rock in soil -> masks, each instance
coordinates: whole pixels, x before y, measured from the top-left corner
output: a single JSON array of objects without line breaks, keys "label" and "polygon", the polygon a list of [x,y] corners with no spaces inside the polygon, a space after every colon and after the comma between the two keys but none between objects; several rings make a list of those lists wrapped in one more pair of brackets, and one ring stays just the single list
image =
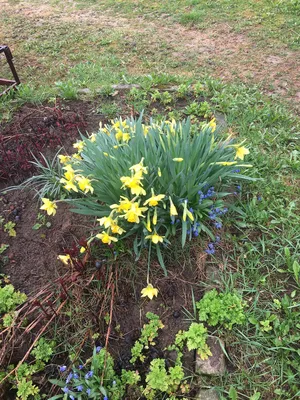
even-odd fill
[{"label": "rock in soil", "polygon": [[[211,351],[212,355],[206,360],[201,360],[197,354],[196,359],[196,373],[201,374],[218,376],[222,376],[225,372],[226,368],[225,363],[225,357],[222,348],[224,346],[224,342],[217,338],[209,336],[207,340],[207,343]],[[221,348],[220,341],[222,345]]]},{"label": "rock in soil", "polygon": [[216,390],[214,389],[205,390],[203,389],[199,391],[195,398],[197,400],[219,400],[219,396]]}]

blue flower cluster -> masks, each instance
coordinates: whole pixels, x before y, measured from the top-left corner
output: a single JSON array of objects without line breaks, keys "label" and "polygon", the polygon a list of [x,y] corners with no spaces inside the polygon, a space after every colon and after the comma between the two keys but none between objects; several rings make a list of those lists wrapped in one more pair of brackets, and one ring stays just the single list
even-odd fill
[{"label": "blue flower cluster", "polygon": [[[73,368],[72,372],[68,373],[65,379],[65,385],[62,389],[68,399],[73,400],[78,399],[76,398],[81,398],[83,393],[86,393],[88,396],[93,395],[92,389],[87,386],[91,386],[91,382],[87,382],[94,376],[94,371],[90,370],[86,372],[82,371],[85,367],[82,365],[78,365],[78,367]],[[63,365],[59,367],[59,372],[63,373],[67,371],[67,366]],[[102,349],[101,345],[95,348],[95,353],[98,354]],[[114,387],[117,383],[113,380],[112,384]],[[103,400],[110,400],[105,395]],[[75,394],[78,392],[78,395]]]},{"label": "blue flower cluster", "polygon": [[201,204],[203,200],[214,196],[216,193],[214,189],[214,187],[210,187],[207,191],[207,193],[205,194],[200,190],[198,191],[199,197],[199,204]]},{"label": "blue flower cluster", "polygon": [[205,251],[207,254],[212,255],[215,253],[215,247],[218,243],[219,245],[220,240],[221,240],[219,236],[216,236],[215,238],[215,242],[212,242],[208,244],[208,248]]},{"label": "blue flower cluster", "polygon": [[192,233],[194,237],[198,237],[199,235],[199,228],[201,224],[200,222],[196,222],[192,225],[191,229],[188,229],[187,231],[187,235],[190,235]]},{"label": "blue flower cluster", "polygon": [[214,208],[214,206],[212,206],[210,212],[209,210],[208,216],[212,221],[216,221],[214,222],[214,226],[218,229],[221,229],[222,227],[222,223],[220,220],[220,218],[228,212],[228,210],[226,207],[222,209],[218,208]]}]

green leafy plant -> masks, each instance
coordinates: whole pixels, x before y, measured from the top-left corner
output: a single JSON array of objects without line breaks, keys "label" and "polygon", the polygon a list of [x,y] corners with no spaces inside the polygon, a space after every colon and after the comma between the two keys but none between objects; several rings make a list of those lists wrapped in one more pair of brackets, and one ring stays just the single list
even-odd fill
[{"label": "green leafy plant", "polygon": [[201,359],[205,360],[212,354],[206,342],[208,335],[207,330],[202,323],[192,323],[187,331],[180,331],[176,334],[174,345],[169,346],[169,350],[176,350],[178,355],[177,362],[179,365],[183,354],[183,349],[186,344],[189,351],[196,350]]},{"label": "green leafy plant", "polygon": [[187,115],[191,115],[199,117],[209,118],[212,116],[212,112],[211,107],[209,103],[205,101],[200,103],[194,101],[187,106],[186,107],[185,111]]},{"label": "green leafy plant", "polygon": [[[146,377],[146,386],[144,390],[143,389],[143,394],[147,399],[151,400],[155,398],[159,395],[168,394],[170,400],[176,399],[175,394],[178,390],[180,385],[184,378],[184,372],[182,366],[177,365],[173,367],[170,367],[167,371],[165,364],[165,360],[159,358],[151,361],[150,365],[150,369]],[[187,390],[188,390],[188,386],[183,384],[180,386],[182,394]]]},{"label": "green leafy plant", "polygon": [[[53,354],[53,349],[55,345],[55,341],[49,341],[41,337],[35,345],[33,350],[31,351],[30,356],[33,357],[33,361],[29,363],[23,362],[13,374],[8,376],[8,380],[12,386],[12,387],[17,389],[17,393],[18,399],[23,400],[32,399],[37,400],[41,400],[40,390],[37,386],[33,384],[33,375],[44,370],[46,364],[50,359]],[[9,370],[14,369],[14,365],[10,365]],[[1,374],[5,376],[5,372]]]},{"label": "green leafy plant", "polygon": [[189,85],[187,84],[182,84],[180,85],[179,85],[177,89],[176,96],[181,99],[182,98],[184,98],[189,95],[190,89]]},{"label": "green leafy plant", "polygon": [[52,227],[51,226],[51,222],[47,221],[45,214],[38,213],[36,221],[38,221],[33,225],[32,229],[34,230],[38,230],[44,226],[48,228]]},{"label": "green leafy plant", "polygon": [[2,254],[8,249],[9,245],[7,244],[1,244],[0,247],[0,256]]},{"label": "green leafy plant", "polygon": [[232,329],[233,324],[243,324],[246,319],[244,310],[245,304],[239,295],[235,293],[218,293],[216,289],[213,289],[205,294],[201,300],[196,303],[196,306],[199,311],[199,321],[205,321],[211,326],[222,325],[228,329]]},{"label": "green leafy plant", "polygon": [[11,221],[10,221],[5,224],[4,225],[4,231],[7,232],[10,237],[16,237],[16,230],[14,229],[16,225],[17,224]]},{"label": "green leafy plant", "polygon": [[55,342],[53,341],[50,342],[45,340],[44,338],[41,338],[37,343],[31,353],[35,358],[38,361],[48,362],[53,354],[53,349],[55,345]]},{"label": "green leafy plant", "polygon": [[18,389],[17,394],[18,398],[22,400],[26,400],[29,398],[40,399],[39,392],[39,388],[35,385],[33,384],[32,380],[27,380],[24,378],[18,382],[17,389]]},{"label": "green leafy plant", "polygon": [[19,305],[26,301],[27,297],[25,294],[15,290],[14,286],[12,284],[8,284],[3,287],[0,287],[0,313],[5,313],[9,312],[13,310]]},{"label": "green leafy plant", "polygon": [[130,361],[131,363],[135,363],[138,358],[142,363],[145,359],[145,355],[143,355],[143,350],[147,350],[149,347],[149,345],[155,345],[154,339],[158,336],[158,331],[164,327],[164,326],[158,316],[150,312],[145,315],[150,322],[144,325],[141,331],[141,335],[139,339],[135,343],[131,350],[132,357]]}]

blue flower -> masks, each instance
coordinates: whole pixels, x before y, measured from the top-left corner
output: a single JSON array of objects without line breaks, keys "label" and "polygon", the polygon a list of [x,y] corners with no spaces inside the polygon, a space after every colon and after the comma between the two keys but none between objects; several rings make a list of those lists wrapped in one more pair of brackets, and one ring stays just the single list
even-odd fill
[{"label": "blue flower", "polygon": [[73,377],[73,373],[69,373],[69,375],[67,377],[66,382],[67,384],[71,381]]},{"label": "blue flower", "polygon": [[75,397],[72,395],[70,395],[70,399],[73,400],[75,400]]},{"label": "blue flower", "polygon": [[83,392],[83,387],[84,386],[80,385],[76,387],[77,391],[81,392],[82,390]]},{"label": "blue flower", "polygon": [[97,346],[96,349],[96,353],[99,353],[101,351],[102,347],[101,346]]},{"label": "blue flower", "polygon": [[91,389],[87,389],[86,392],[89,396],[91,393]]},{"label": "blue flower", "polygon": [[74,373],[73,377],[74,379],[78,379],[79,377],[80,376],[76,373]]},{"label": "blue flower", "polygon": [[61,390],[65,393],[68,393],[69,392],[69,388],[66,386]]},{"label": "blue flower", "polygon": [[215,236],[216,243],[219,243],[221,239],[220,240],[220,236]]},{"label": "blue flower", "polygon": [[59,369],[60,372],[62,372],[66,371],[67,367],[65,366],[61,366]]},{"label": "blue flower", "polygon": [[108,400],[108,397],[106,395],[103,400]]},{"label": "blue flower", "polygon": [[189,210],[192,214],[194,211],[192,207],[191,206]]},{"label": "blue flower", "polygon": [[194,230],[193,235],[195,236],[193,237],[198,237],[199,235],[199,234],[198,230]]},{"label": "blue flower", "polygon": [[217,229],[221,229],[222,227],[222,223],[221,222],[217,222],[216,221],[215,226]]},{"label": "blue flower", "polygon": [[258,195],[257,198],[258,201],[261,201],[262,200],[262,196]]},{"label": "blue flower", "polygon": [[93,371],[89,371],[85,376],[85,379],[88,379],[92,377],[93,375]]},{"label": "blue flower", "polygon": [[215,253],[215,249],[206,249],[205,252],[210,255],[214,254]]},{"label": "blue flower", "polygon": [[83,365],[79,365],[78,369],[79,367],[79,370],[82,370],[83,369]]}]

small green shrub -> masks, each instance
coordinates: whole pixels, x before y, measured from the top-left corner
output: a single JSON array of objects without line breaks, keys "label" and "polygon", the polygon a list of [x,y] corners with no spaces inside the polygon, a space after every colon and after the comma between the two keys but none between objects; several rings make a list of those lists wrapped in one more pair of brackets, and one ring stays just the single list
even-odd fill
[{"label": "small green shrub", "polygon": [[6,313],[12,311],[19,305],[26,301],[27,297],[25,294],[15,290],[14,286],[12,284],[8,284],[3,287],[0,287],[0,313]]},{"label": "small green shrub", "polygon": [[148,349],[150,345],[154,345],[154,340],[158,335],[158,330],[163,328],[164,326],[158,316],[150,312],[145,315],[150,322],[144,325],[142,329],[140,338],[137,340],[131,350],[132,357],[130,361],[131,363],[135,363],[138,358],[142,363],[145,359],[145,357],[142,353],[144,349]]},{"label": "small green shrub", "polygon": [[243,324],[245,321],[245,314],[244,310],[245,304],[239,295],[232,293],[218,293],[215,288],[205,294],[201,300],[195,304],[199,312],[199,321],[205,321],[211,326],[222,325],[228,329],[232,329],[233,324]]}]

